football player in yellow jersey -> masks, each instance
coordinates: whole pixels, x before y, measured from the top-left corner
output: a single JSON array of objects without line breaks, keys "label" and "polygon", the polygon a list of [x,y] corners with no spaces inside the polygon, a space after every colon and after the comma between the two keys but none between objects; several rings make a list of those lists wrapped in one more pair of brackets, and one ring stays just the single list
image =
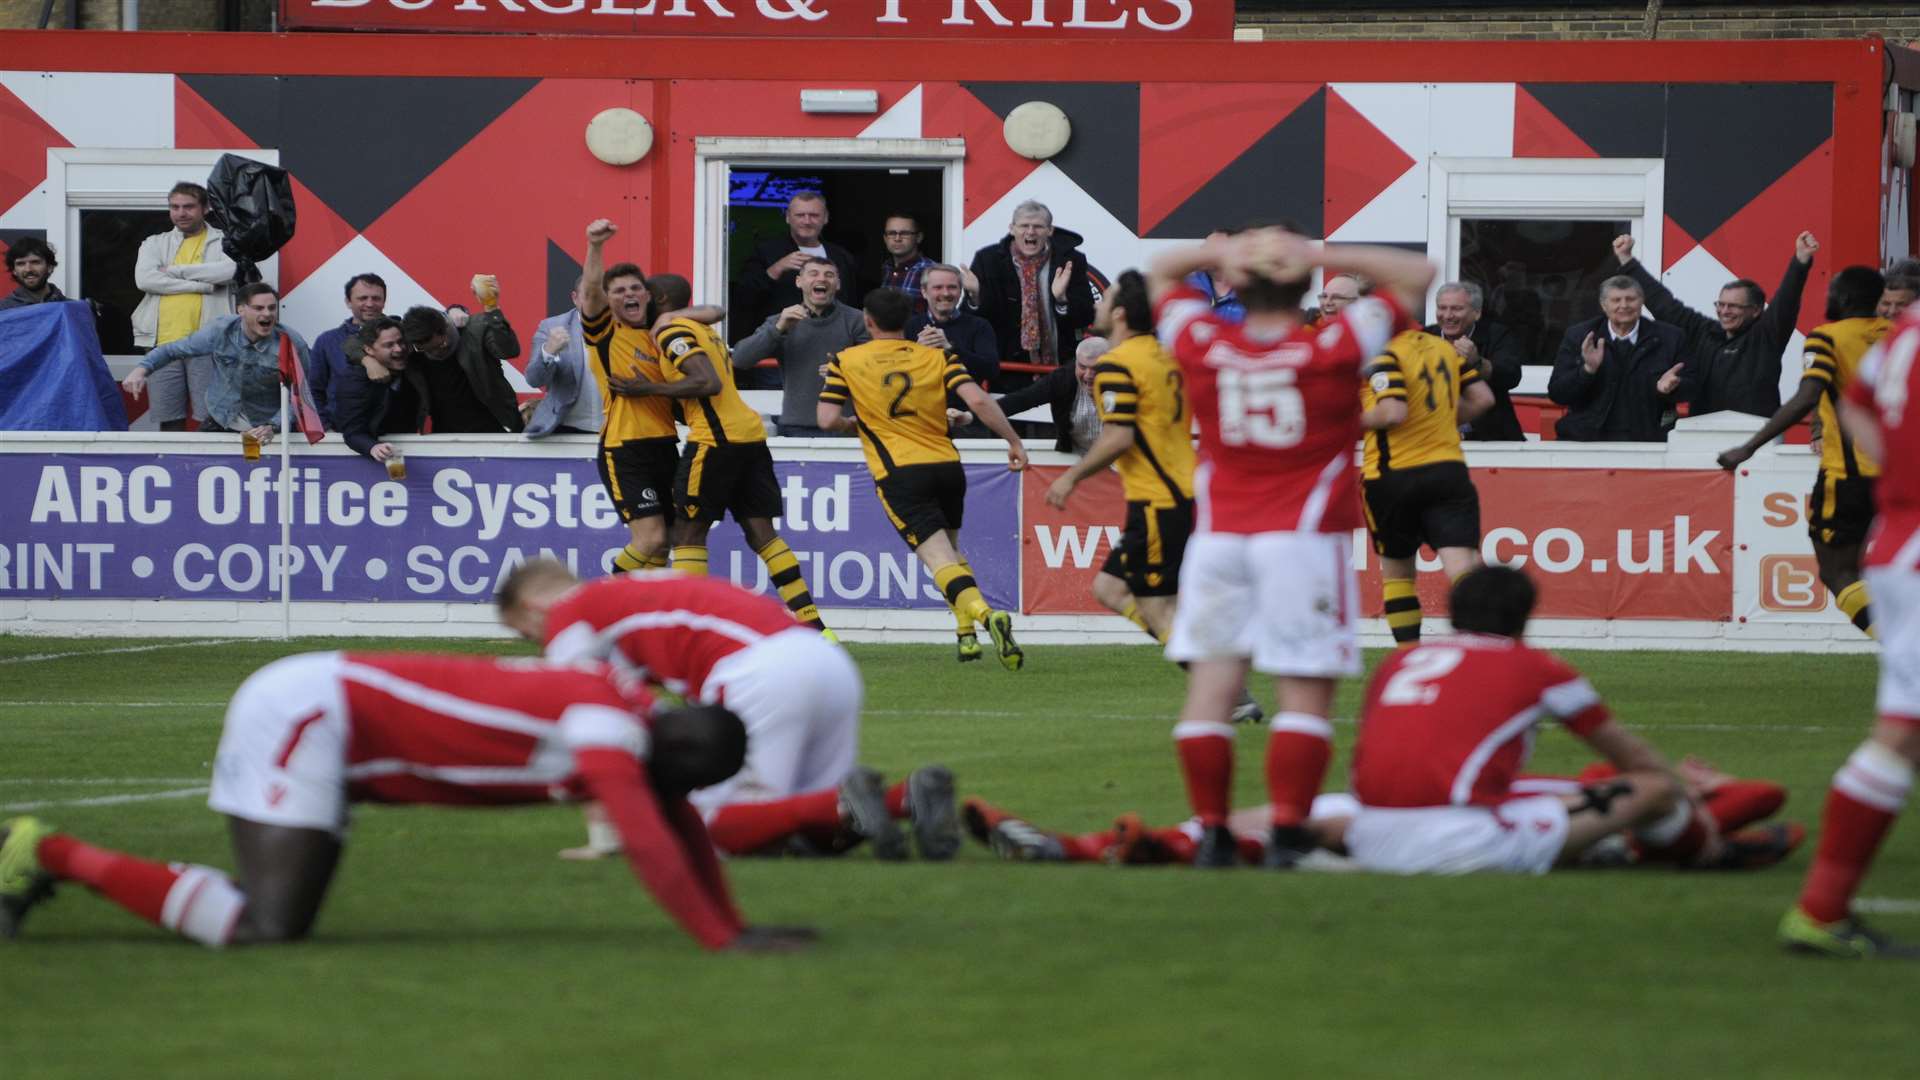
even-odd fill
[{"label": "football player in yellow jersey", "polygon": [[966,483],[959,455],[948,434],[948,405],[954,397],[1008,445],[1008,469],[1018,472],[1028,464],[1024,446],[997,405],[969,375],[955,354],[906,341],[903,332],[913,312],[913,301],[899,290],[881,288],[866,295],[863,316],[872,341],[842,350],[830,358],[816,414],[817,426],[833,432],[857,431],[883,508],[909,548],[915,552],[969,632],[960,633],[960,660],[967,661],[979,655],[974,625],[985,625],[1004,667],[1018,671],[1024,655],[1013,639],[1011,614],[989,608],[959,547]]},{"label": "football player in yellow jersey", "polygon": [[1398,335],[1365,370],[1361,395],[1365,429],[1362,480],[1365,510],[1373,545],[1381,560],[1385,616],[1396,642],[1404,646],[1419,642],[1423,615],[1415,587],[1417,553],[1424,542],[1435,550],[1450,581],[1479,566],[1480,509],[1461,446],[1460,428],[1491,408],[1496,400],[1478,365],[1468,365],[1445,338],[1416,329]]},{"label": "football player in yellow jersey", "polygon": [[[674,522],[671,532],[673,569],[705,575],[708,571],[707,535],[712,525],[731,512],[751,548],[767,566],[772,583],[799,621],[828,635],[794,553],[773,527],[772,519],[781,514],[781,498],[761,416],[746,404],[735,387],[730,353],[722,338],[699,318],[662,316],[653,333],[661,353],[662,382],[640,384],[636,390],[680,403],[689,432],[674,481]],[[691,285],[682,275],[664,274],[647,279],[646,286],[657,308],[668,313],[691,310]]]},{"label": "football player in yellow jersey", "polygon": [[588,249],[584,267],[580,307],[589,365],[602,396],[605,414],[596,466],[618,513],[630,530],[630,543],[613,558],[616,570],[658,569],[667,566],[668,520],[678,453],[678,435],[671,401],[646,391],[646,386],[663,381],[658,349],[649,331],[655,311],[642,269],[629,261],[605,268],[603,246],[618,230],[610,220],[598,219],[587,226]]},{"label": "football player in yellow jersey", "polygon": [[1822,426],[1821,464],[1808,508],[1809,530],[1822,581],[1834,597],[1836,604],[1861,631],[1873,636],[1871,609],[1866,584],[1861,578],[1860,563],[1867,531],[1875,515],[1874,484],[1879,465],[1856,448],[1839,422],[1835,404],[1857,374],[1863,357],[1891,325],[1875,313],[1886,283],[1880,273],[1867,266],[1851,266],[1835,274],[1829,286],[1825,323],[1805,336],[1804,374],[1797,391],[1747,442],[1718,456],[1718,464],[1731,471],[1752,457],[1756,451],[1818,408]]}]

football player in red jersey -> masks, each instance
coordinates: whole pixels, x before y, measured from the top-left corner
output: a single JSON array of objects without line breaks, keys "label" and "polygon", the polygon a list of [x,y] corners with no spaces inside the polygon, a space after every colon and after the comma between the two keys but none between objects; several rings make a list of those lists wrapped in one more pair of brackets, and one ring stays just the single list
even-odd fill
[{"label": "football player in red jersey", "polygon": [[[1357,245],[1338,247],[1339,266],[1374,278],[1376,293],[1345,306],[1321,329],[1304,327],[1300,305],[1311,271],[1327,257],[1305,238],[1281,228],[1263,228],[1164,252],[1153,261],[1148,278],[1161,339],[1179,364],[1199,433],[1199,462],[1194,476],[1195,525],[1182,568],[1180,595],[1166,655],[1190,664],[1188,698],[1174,733],[1192,808],[1208,830],[1195,864],[1222,867],[1236,864],[1228,817],[1235,733],[1227,719],[1250,668],[1276,677],[1277,708],[1271,720],[1265,768],[1273,821],[1266,865],[1288,868],[1314,846],[1304,823],[1331,756],[1329,714],[1337,679],[1360,672],[1351,532],[1362,523],[1355,455],[1363,420],[1359,403],[1363,368],[1410,319],[1434,273],[1425,257],[1395,249]],[[1203,271],[1235,288],[1246,308],[1244,322],[1223,320],[1186,278]]]},{"label": "football player in red jersey", "polygon": [[[1767,786],[1735,786],[1723,775],[1692,765],[1683,781],[1655,750],[1614,722],[1589,683],[1560,660],[1519,641],[1536,597],[1530,581],[1518,570],[1493,566],[1468,573],[1453,590],[1452,617],[1458,633],[1396,653],[1381,665],[1369,687],[1354,754],[1352,795],[1321,795],[1306,826],[1320,846],[1349,855],[1358,868],[1391,873],[1543,872],[1573,862],[1604,838],[1630,829],[1644,859],[1735,870],[1773,864],[1790,851],[1804,833],[1786,823],[1722,839],[1718,824],[1743,825],[1776,810],[1784,793]],[[1158,862],[1202,846],[1208,833],[1198,827],[1150,830],[1129,814],[1110,833],[1078,838],[1043,833],[971,801],[966,814],[971,828],[1008,857],[1085,857],[1105,846],[1114,862]],[[1547,717],[1561,722],[1609,762],[1576,780],[1520,777],[1537,727]],[[1265,857],[1260,811],[1241,811],[1235,857],[1246,862]],[[1720,792],[1718,808],[1696,809],[1692,792]]]},{"label": "football player in red jersey", "polygon": [[1850,383],[1840,403],[1840,420],[1857,447],[1883,466],[1876,492],[1878,515],[1869,537],[1863,572],[1877,612],[1874,625],[1881,643],[1878,720],[1872,732],[1836,773],[1825,804],[1818,850],[1797,904],[1785,915],[1779,929],[1780,940],[1790,949],[1828,956],[1920,958],[1920,948],[1894,943],[1851,916],[1852,900],[1883,839],[1909,795],[1920,756],[1920,308],[1908,308],[1899,324],[1863,360],[1859,377]]},{"label": "football player in red jersey", "polygon": [[[641,573],[580,583],[562,564],[536,559],[508,575],[497,596],[502,622],[545,649],[549,660],[606,662],[695,702],[722,703],[741,717],[750,736],[745,764],[736,776],[692,795],[718,847],[731,854],[779,853],[798,840],[802,851],[836,854],[864,838],[882,860],[904,859],[909,846],[895,819],[907,819],[920,857],[942,861],[956,854],[960,841],[953,775],[941,765],[923,766],[889,789],[876,771],[855,767],[863,689],[858,670],[843,648],[798,622],[785,605],[721,579],[667,572]],[[596,857],[618,851],[618,840],[590,809],[588,846],[563,853],[569,857]]]},{"label": "football player in red jersey", "polygon": [[209,806],[229,818],[237,875],[233,878],[209,867],[155,862],[89,845],[29,817],[10,820],[0,845],[0,935],[14,936],[28,910],[51,894],[55,882],[78,881],[137,916],[207,946],[280,943],[307,937],[338,862],[352,802],[504,806],[592,797],[607,809],[637,877],[681,926],[707,949],[790,949],[813,937],[811,931],[749,928],[738,913],[705,827],[684,796],[734,774],[744,757],[746,736],[738,717],[713,705],[657,712],[644,690],[616,685],[607,669],[469,657],[312,653],[276,660],[245,680],[230,703],[214,767]]}]

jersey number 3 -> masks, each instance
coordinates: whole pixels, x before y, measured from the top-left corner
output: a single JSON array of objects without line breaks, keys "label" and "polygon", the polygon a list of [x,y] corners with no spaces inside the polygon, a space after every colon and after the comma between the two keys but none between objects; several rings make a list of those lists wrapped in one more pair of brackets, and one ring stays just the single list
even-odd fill
[{"label": "jersey number 3", "polygon": [[1429,646],[1414,649],[1407,654],[1399,669],[1390,677],[1380,693],[1379,702],[1383,705],[1430,705],[1439,695],[1439,687],[1431,684],[1453,671],[1464,660],[1464,651],[1458,648]]},{"label": "jersey number 3", "polygon": [[1296,385],[1295,372],[1290,369],[1247,371],[1225,369],[1218,372],[1220,437],[1224,445],[1281,448],[1297,445],[1306,435],[1306,417],[1304,400]]}]

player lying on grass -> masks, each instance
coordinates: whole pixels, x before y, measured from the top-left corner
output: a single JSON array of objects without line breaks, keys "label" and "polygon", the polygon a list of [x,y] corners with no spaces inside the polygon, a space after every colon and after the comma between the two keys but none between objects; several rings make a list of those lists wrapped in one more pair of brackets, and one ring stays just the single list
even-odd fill
[{"label": "player lying on grass", "polygon": [[352,802],[481,806],[528,805],[590,796],[606,808],[637,877],[685,930],[708,949],[768,950],[796,947],[812,937],[811,930],[748,928],[736,907],[705,827],[684,796],[735,774],[745,756],[746,732],[736,716],[713,705],[658,712],[643,689],[617,686],[606,669],[463,657],[314,653],[277,660],[247,678],[230,702],[215,763],[209,806],[229,818],[236,876],[203,866],[156,862],[87,844],[27,816],[7,821],[0,844],[0,935],[14,937],[29,910],[52,895],[55,882],[77,881],[143,919],[208,946],[283,943],[309,935],[341,853]]},{"label": "player lying on grass", "polygon": [[[1115,865],[1189,864],[1203,833],[1196,818],[1172,826],[1150,827],[1138,813],[1122,814],[1109,829],[1077,834],[1047,830],[984,801],[969,798],[962,809],[968,832],[1002,859],[1013,861],[1102,862]],[[1736,845],[1749,857],[1737,864],[1744,869],[1771,865],[1765,855],[1775,851],[1782,859],[1804,839],[1804,829],[1791,823],[1755,830],[1748,828],[1772,816],[1787,800],[1786,788],[1768,781],[1736,778],[1691,757],[1682,761],[1678,769],[1688,793],[1713,820],[1716,832]],[[1516,778],[1512,790],[1532,794],[1577,794],[1585,787],[1618,775],[1614,767],[1598,762],[1575,777],[1525,775]],[[1267,807],[1238,809],[1230,819],[1241,862],[1257,866],[1265,856]],[[1578,863],[1581,867],[1631,865],[1655,861],[1624,833],[1617,833],[1588,849]],[[1328,793],[1315,799],[1314,817],[1324,818],[1352,812],[1358,803],[1345,793]]]},{"label": "player lying on grass", "polygon": [[[941,765],[922,766],[889,790],[874,770],[855,767],[863,689],[859,672],[843,648],[798,622],[786,606],[721,579],[670,573],[640,573],[580,583],[560,562],[535,559],[505,578],[496,597],[503,623],[545,650],[549,660],[606,662],[697,703],[724,704],[741,717],[749,736],[745,764],[730,780],[692,794],[716,845],[729,854],[779,853],[799,841],[803,849],[838,853],[865,839],[881,860],[905,859],[909,845],[895,819],[908,820],[917,852],[927,860],[949,860],[961,845],[952,774]],[[573,858],[593,858],[619,851],[618,836],[590,809],[588,845],[562,853]]]},{"label": "player lying on grass", "polygon": [[[1456,634],[1403,650],[1383,661],[1368,687],[1353,755],[1351,800],[1316,799],[1306,828],[1316,845],[1348,856],[1362,869],[1393,873],[1543,872],[1572,862],[1605,837],[1628,831],[1646,857],[1689,865],[1738,866],[1777,861],[1799,838],[1785,825],[1737,840],[1720,837],[1713,818],[1690,799],[1681,780],[1657,751],[1613,721],[1589,682],[1561,661],[1520,641],[1537,596],[1526,574],[1507,567],[1484,567],[1466,574],[1453,589],[1451,607]],[[1517,783],[1539,724],[1551,716],[1606,759],[1616,772],[1566,793],[1533,793]]]}]

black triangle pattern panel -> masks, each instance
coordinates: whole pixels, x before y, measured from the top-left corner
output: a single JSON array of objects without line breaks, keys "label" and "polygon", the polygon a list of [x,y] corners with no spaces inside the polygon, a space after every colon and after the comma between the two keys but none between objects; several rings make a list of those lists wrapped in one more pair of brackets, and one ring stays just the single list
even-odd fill
[{"label": "black triangle pattern panel", "polygon": [[1186,238],[1202,236],[1218,228],[1236,228],[1249,223],[1290,221],[1310,236],[1321,237],[1324,226],[1326,132],[1325,87],[1321,88],[1210,180],[1150,232],[1151,238]]},{"label": "black triangle pattern panel", "polygon": [[1833,98],[1830,84],[1674,84],[1668,88],[1665,195],[1665,213],[1695,239],[1705,239],[1820,146],[1833,133]]},{"label": "black triangle pattern panel", "polygon": [[546,276],[546,305],[543,310],[554,313],[569,311],[574,305],[571,296],[574,285],[582,274],[583,266],[557,243],[549,239],[547,243]]},{"label": "black triangle pattern panel", "polygon": [[1542,84],[1522,84],[1522,88],[1603,158],[1659,158],[1664,150],[1666,86],[1659,84]]},{"label": "black triangle pattern panel", "polygon": [[[1049,101],[1066,114],[1073,128],[1069,144],[1051,162],[1130,231],[1137,231],[1139,214],[1140,97],[1137,83],[962,83],[964,88],[1003,119],[1021,104],[1031,101]],[[1074,223],[1061,220],[1060,227],[1072,228]]]},{"label": "black triangle pattern panel", "polygon": [[[182,79],[258,145],[282,149],[281,163],[356,231],[364,231],[536,85],[536,79],[381,77],[185,75]],[[448,228],[482,225],[449,221]]]}]

